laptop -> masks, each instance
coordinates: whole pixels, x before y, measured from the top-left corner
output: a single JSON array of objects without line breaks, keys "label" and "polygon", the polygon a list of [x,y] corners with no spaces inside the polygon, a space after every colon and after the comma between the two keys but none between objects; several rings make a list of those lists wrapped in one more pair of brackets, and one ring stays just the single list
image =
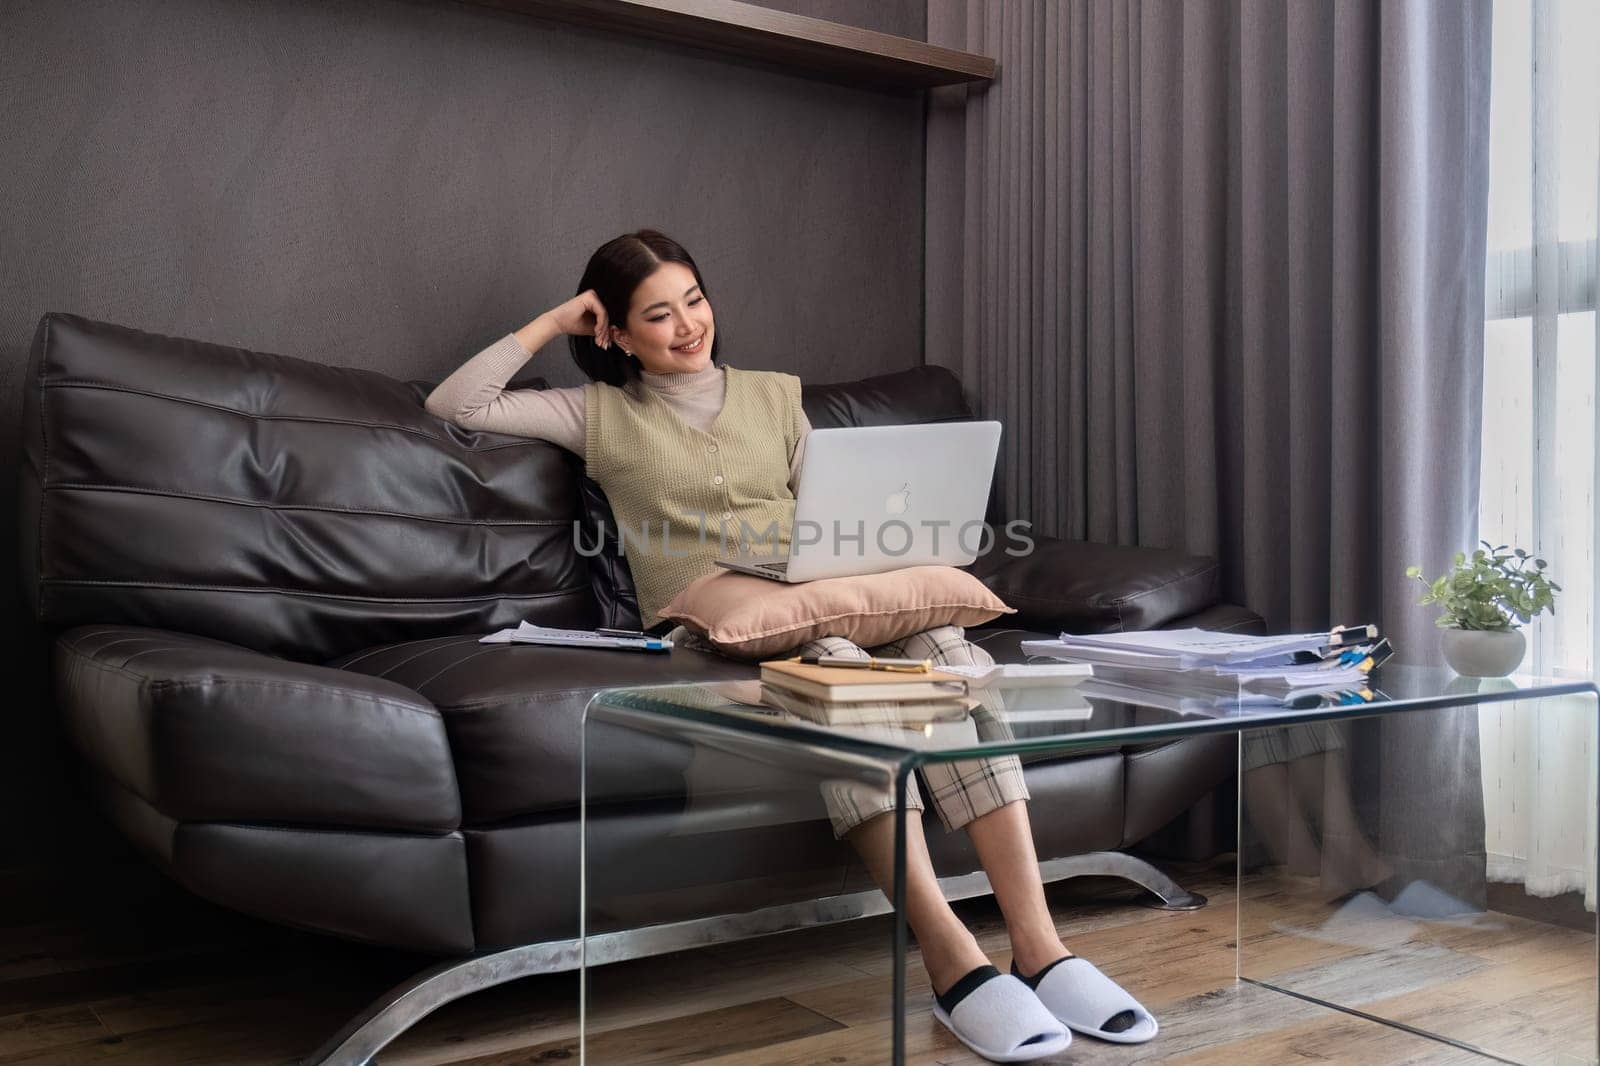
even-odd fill
[{"label": "laptop", "polygon": [[1002,431],[999,421],[969,421],[915,425],[814,429],[806,439],[788,559],[753,552],[715,560],[720,567],[778,581],[794,583],[832,577],[863,575],[921,565],[968,566],[993,539],[983,526]]}]

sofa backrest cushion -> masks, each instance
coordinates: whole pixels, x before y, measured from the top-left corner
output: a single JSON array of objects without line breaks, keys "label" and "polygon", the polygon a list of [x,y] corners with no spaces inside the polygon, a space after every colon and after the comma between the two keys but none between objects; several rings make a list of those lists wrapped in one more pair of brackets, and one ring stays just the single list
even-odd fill
[{"label": "sofa backrest cushion", "polygon": [[904,425],[971,420],[973,415],[963,395],[961,384],[953,372],[941,366],[928,365],[844,383],[805,386],[802,398],[803,407],[814,429],[859,426]]},{"label": "sofa backrest cushion", "polygon": [[586,626],[597,620],[587,561],[574,541],[580,463],[554,444],[459,429],[425,413],[425,386],[368,372],[153,334],[54,312],[39,322],[26,386],[20,541],[23,586],[38,620],[47,625],[118,622],[204,634],[290,658],[319,662],[358,647],[444,634],[487,632],[527,618],[544,624]]}]

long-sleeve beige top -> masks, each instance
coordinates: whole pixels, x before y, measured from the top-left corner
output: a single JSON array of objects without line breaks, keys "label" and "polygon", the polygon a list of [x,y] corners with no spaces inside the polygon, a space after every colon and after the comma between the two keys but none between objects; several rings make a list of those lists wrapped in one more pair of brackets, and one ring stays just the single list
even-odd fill
[{"label": "long-sleeve beige top", "polygon": [[[584,387],[539,389],[506,389],[506,383],[533,357],[511,333],[472,357],[435,388],[425,401],[428,412],[469,429],[505,433],[547,440],[586,458],[586,431]],[[657,374],[642,370],[639,385],[652,390],[693,427],[707,432],[721,411],[726,395],[726,376],[720,366],[710,365],[695,373]],[[805,447],[803,436],[790,461],[789,484],[792,493],[797,484]],[[802,427],[807,434],[811,428],[808,422]]]}]

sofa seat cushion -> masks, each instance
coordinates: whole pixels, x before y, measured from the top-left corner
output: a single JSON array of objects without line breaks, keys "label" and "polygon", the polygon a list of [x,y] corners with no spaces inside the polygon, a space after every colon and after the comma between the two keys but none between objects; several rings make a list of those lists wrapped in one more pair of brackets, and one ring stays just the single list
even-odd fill
[{"label": "sofa seat cushion", "polygon": [[[592,695],[607,688],[755,678],[759,667],[681,645],[664,654],[529,645],[481,644],[475,634],[379,646],[332,660],[328,666],[391,681],[420,693],[442,714],[455,762],[465,825],[484,825],[537,812],[574,807],[579,803],[581,717]],[[608,731],[632,749],[604,762],[627,773],[595,783],[596,795],[610,802],[683,796],[683,770],[692,752],[686,745],[672,745],[655,738]]]},{"label": "sofa seat cushion", "polygon": [[262,822],[284,825],[443,834],[460,826],[460,805],[449,743],[440,714],[415,692],[382,680],[277,658],[207,637],[140,627],[92,625],[61,633],[54,648],[55,692],[68,739],[100,774],[163,818],[180,822]]}]

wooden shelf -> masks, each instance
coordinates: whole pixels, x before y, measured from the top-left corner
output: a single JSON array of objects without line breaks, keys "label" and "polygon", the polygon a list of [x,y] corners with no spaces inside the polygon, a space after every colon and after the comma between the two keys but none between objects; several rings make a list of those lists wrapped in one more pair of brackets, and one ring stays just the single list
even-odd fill
[{"label": "wooden shelf", "polygon": [[734,0],[465,0],[465,2],[601,29],[660,39],[773,63],[832,80],[890,89],[924,89],[936,86],[992,82],[997,63],[989,57],[936,46],[920,41],[780,11]]}]

